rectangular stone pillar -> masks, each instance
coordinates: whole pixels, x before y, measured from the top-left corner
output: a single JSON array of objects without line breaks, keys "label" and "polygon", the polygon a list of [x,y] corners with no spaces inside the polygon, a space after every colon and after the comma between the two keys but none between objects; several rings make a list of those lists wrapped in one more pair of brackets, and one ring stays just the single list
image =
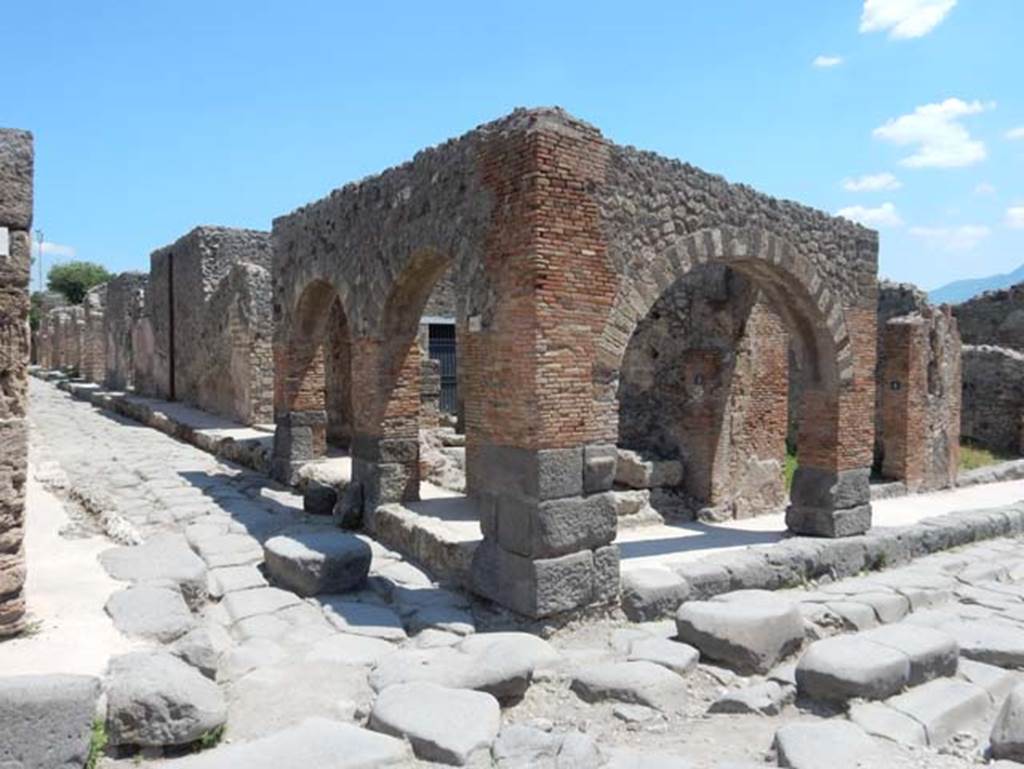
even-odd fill
[{"label": "rectangular stone pillar", "polygon": [[28,286],[31,261],[30,244],[33,198],[33,137],[27,131],[0,129],[0,534],[0,638],[18,634],[24,627],[25,605],[23,591],[26,572],[24,557],[24,497],[27,469],[27,369],[29,357],[29,305]]}]

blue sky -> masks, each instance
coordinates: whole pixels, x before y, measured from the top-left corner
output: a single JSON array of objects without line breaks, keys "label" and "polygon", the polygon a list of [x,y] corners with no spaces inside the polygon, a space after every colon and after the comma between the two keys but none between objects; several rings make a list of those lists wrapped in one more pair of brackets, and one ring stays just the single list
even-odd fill
[{"label": "blue sky", "polygon": [[1009,271],[1024,261],[1024,68],[1024,3],[1019,0],[687,0],[672,2],[377,2],[82,2],[37,0],[6,6],[0,125],[29,128],[36,134],[36,226],[45,230],[47,264],[73,256],[102,262],[114,271],[148,268],[148,253],[201,223],[269,228],[272,218],[520,106],[559,105],[600,127],[608,138],[674,156],[771,194],[859,218],[881,232],[881,273],[930,288],[957,278]]}]

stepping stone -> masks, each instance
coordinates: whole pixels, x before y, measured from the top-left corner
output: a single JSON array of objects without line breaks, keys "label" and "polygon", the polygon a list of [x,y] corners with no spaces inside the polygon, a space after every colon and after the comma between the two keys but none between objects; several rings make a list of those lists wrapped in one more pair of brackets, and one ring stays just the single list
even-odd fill
[{"label": "stepping stone", "polygon": [[863,633],[861,638],[896,650],[906,655],[910,661],[910,676],[908,685],[917,686],[935,678],[952,676],[956,675],[959,659],[959,646],[952,636],[935,629],[903,624],[894,624]]},{"label": "stepping stone", "polygon": [[229,593],[222,602],[232,622],[236,623],[247,618],[259,615],[272,614],[284,608],[301,604],[301,599],[292,593],[273,587],[267,587]]},{"label": "stepping stone", "polygon": [[304,658],[309,661],[335,662],[340,664],[372,666],[388,655],[395,651],[395,646],[387,641],[376,638],[345,633],[336,633],[317,642],[306,653]]},{"label": "stepping stone", "polygon": [[107,735],[112,746],[131,745],[146,747],[158,747],[190,744],[225,724],[227,713],[226,705],[219,687],[185,662],[166,652],[135,652],[112,658],[106,682],[107,698]]},{"label": "stepping stone", "polygon": [[79,769],[85,765],[89,755],[91,731],[101,688],[99,679],[89,676],[55,674],[51,675],[20,675],[0,678],[0,766],[15,769],[27,768]]},{"label": "stepping stone", "polygon": [[850,636],[838,636],[813,642],[797,663],[796,676],[799,693],[814,699],[840,703],[854,698],[884,699],[902,690],[910,680],[911,664],[908,655],[895,649],[866,640],[862,634]]},{"label": "stepping stone", "polygon": [[334,528],[306,528],[290,530],[267,540],[264,546],[264,558],[267,571],[273,581],[303,596],[311,596],[323,593],[340,593],[360,587],[364,584],[369,571],[372,555],[369,545],[357,537]]},{"label": "stepping stone", "polygon": [[866,767],[883,765],[868,763],[877,747],[872,740],[858,725],[845,721],[832,720],[819,722],[798,722],[785,725],[776,732],[774,743],[779,766],[791,769],[821,769],[826,766],[830,769],[862,769]]},{"label": "stepping stone", "polygon": [[857,703],[851,707],[848,715],[849,719],[869,734],[891,740],[905,745],[924,746],[928,744],[924,726],[913,718],[883,703],[877,702]]},{"label": "stepping stone", "polygon": [[781,712],[784,703],[785,695],[781,685],[772,681],[768,681],[731,691],[723,695],[710,706],[708,713],[730,713],[734,714],[755,713],[766,715],[776,715]]},{"label": "stepping stone", "polygon": [[319,717],[313,717],[275,733],[247,742],[238,742],[219,746],[214,750],[160,764],[167,769],[280,769],[284,767],[307,767],[311,769],[376,769],[380,767],[403,766],[412,760],[408,745],[401,740],[352,725]]},{"label": "stepping stone", "polygon": [[199,626],[174,642],[169,651],[197,669],[205,676],[213,680],[216,676],[219,652],[215,647],[209,631],[205,627]]},{"label": "stepping stone", "polygon": [[210,596],[214,598],[221,598],[229,593],[249,589],[269,586],[259,569],[251,565],[243,565],[217,568],[209,571],[207,581],[207,589]]},{"label": "stepping stone", "polygon": [[957,679],[938,679],[917,687],[887,701],[888,706],[912,718],[924,726],[928,745],[938,747],[945,743],[949,738],[985,717],[991,704],[987,692],[979,686]]},{"label": "stepping stone", "polygon": [[327,596],[322,596],[318,599],[322,606],[325,616],[332,625],[344,632],[394,641],[404,641],[407,636],[401,620],[397,613],[387,607],[365,603],[338,599]]},{"label": "stepping stone", "polygon": [[942,623],[938,626],[940,630],[952,636],[959,643],[961,657],[1006,668],[1017,668],[1024,667],[1024,633],[1020,629],[990,621],[956,620]]},{"label": "stepping stone", "polygon": [[669,569],[650,567],[623,570],[621,584],[621,604],[624,612],[631,621],[636,622],[650,621],[673,616],[683,602],[689,597],[690,589],[689,584],[680,576]]},{"label": "stepping stone", "polygon": [[648,661],[662,666],[681,676],[689,673],[696,667],[699,661],[699,652],[694,648],[686,644],[662,638],[644,638],[633,641],[630,645],[628,660],[633,661]]},{"label": "stepping stone", "polygon": [[153,639],[168,644],[196,627],[196,622],[178,589],[167,583],[163,585],[137,585],[112,594],[107,601],[105,608],[118,630],[128,635]]},{"label": "stepping stone", "polygon": [[497,736],[500,724],[500,708],[496,698],[483,692],[461,689],[452,689],[428,682],[413,682],[385,688],[379,695],[370,714],[369,727],[377,731],[408,739],[416,756],[422,760],[462,766],[478,751],[489,749]]},{"label": "stepping stone", "polygon": [[615,701],[630,704],[638,704],[664,711],[676,711],[687,701],[687,687],[679,676],[663,667],[650,662],[635,661],[604,663],[585,667],[576,671],[569,688],[586,702]]},{"label": "stepping stone", "polygon": [[1015,687],[1007,697],[996,719],[991,732],[990,744],[993,758],[1019,762],[1024,763],[1024,683]]},{"label": "stepping stone", "polygon": [[765,673],[785,657],[799,650],[804,638],[803,619],[796,605],[769,592],[751,590],[724,594],[709,601],[691,601],[681,605],[676,618],[679,639],[697,648],[703,656],[731,667],[742,673]]},{"label": "stepping stone", "polygon": [[558,654],[549,643],[528,633],[480,633],[469,637],[454,646],[420,649],[413,648],[401,649],[382,659],[370,673],[370,685],[378,692],[397,684],[418,681],[427,681],[451,688],[472,689],[488,692],[503,702],[517,699],[525,693],[532,680],[535,669],[553,664],[559,659]]},{"label": "stepping stone", "polygon": [[173,582],[194,602],[206,594],[206,565],[192,550],[183,536],[175,534],[153,536],[143,544],[129,547],[114,547],[99,554],[99,562],[114,579],[135,582],[166,580]]}]

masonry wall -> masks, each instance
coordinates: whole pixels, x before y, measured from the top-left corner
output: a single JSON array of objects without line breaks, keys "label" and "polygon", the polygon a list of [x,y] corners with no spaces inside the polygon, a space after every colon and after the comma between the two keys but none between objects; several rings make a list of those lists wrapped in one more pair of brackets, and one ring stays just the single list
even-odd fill
[{"label": "masonry wall", "polygon": [[136,272],[124,272],[107,282],[106,301],[103,324],[106,343],[104,385],[110,389],[121,391],[138,386],[138,372],[148,372],[149,362],[139,356],[134,340],[136,329],[144,314],[148,278],[147,274]]},{"label": "masonry wall", "polygon": [[28,286],[31,261],[30,237],[33,201],[33,138],[29,132],[11,129],[0,129],[0,226],[6,246],[0,250],[0,638],[16,635],[24,629],[25,601],[23,591],[26,573],[23,544],[25,519],[24,498],[27,468],[27,367],[29,359],[29,307]]},{"label": "masonry wall", "polygon": [[722,265],[708,265],[694,269],[664,293],[637,327],[624,356],[619,385],[619,445],[652,458],[679,458],[684,465],[684,490],[692,510],[714,508],[717,517],[744,517],[781,508],[785,501],[783,474],[788,383],[787,366],[788,336],[781,322],[748,279]]},{"label": "masonry wall", "polygon": [[1024,415],[1024,352],[988,345],[964,345],[962,352],[963,396],[961,430],[964,438],[1000,453],[1015,456],[1024,454],[1024,442],[1022,438],[1022,419]]},{"label": "masonry wall", "polygon": [[102,384],[106,374],[106,333],[104,325],[107,285],[102,284],[88,291],[83,301],[84,321],[81,355],[80,375],[88,381]]},{"label": "masonry wall", "polygon": [[1024,282],[1006,289],[987,292],[953,307],[953,312],[958,322],[963,343],[971,345],[992,345],[1024,352]]},{"label": "masonry wall", "polygon": [[271,257],[268,232],[216,227],[198,227],[171,245],[153,253],[146,300],[153,350],[152,374],[146,380],[146,395],[179,400],[245,423],[266,422],[272,420],[271,283],[268,273]]}]

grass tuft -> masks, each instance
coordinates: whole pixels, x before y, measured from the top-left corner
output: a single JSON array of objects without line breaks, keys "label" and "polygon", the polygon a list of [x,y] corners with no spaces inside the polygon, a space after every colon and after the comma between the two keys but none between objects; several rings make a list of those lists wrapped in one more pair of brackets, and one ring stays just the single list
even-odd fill
[{"label": "grass tuft", "polygon": [[85,769],[96,769],[99,761],[103,755],[108,741],[105,725],[105,720],[100,718],[95,718],[93,722],[90,737],[89,751]]},{"label": "grass tuft", "polygon": [[1015,457],[992,451],[975,442],[965,439],[961,440],[959,470],[971,470],[1005,461]]}]

